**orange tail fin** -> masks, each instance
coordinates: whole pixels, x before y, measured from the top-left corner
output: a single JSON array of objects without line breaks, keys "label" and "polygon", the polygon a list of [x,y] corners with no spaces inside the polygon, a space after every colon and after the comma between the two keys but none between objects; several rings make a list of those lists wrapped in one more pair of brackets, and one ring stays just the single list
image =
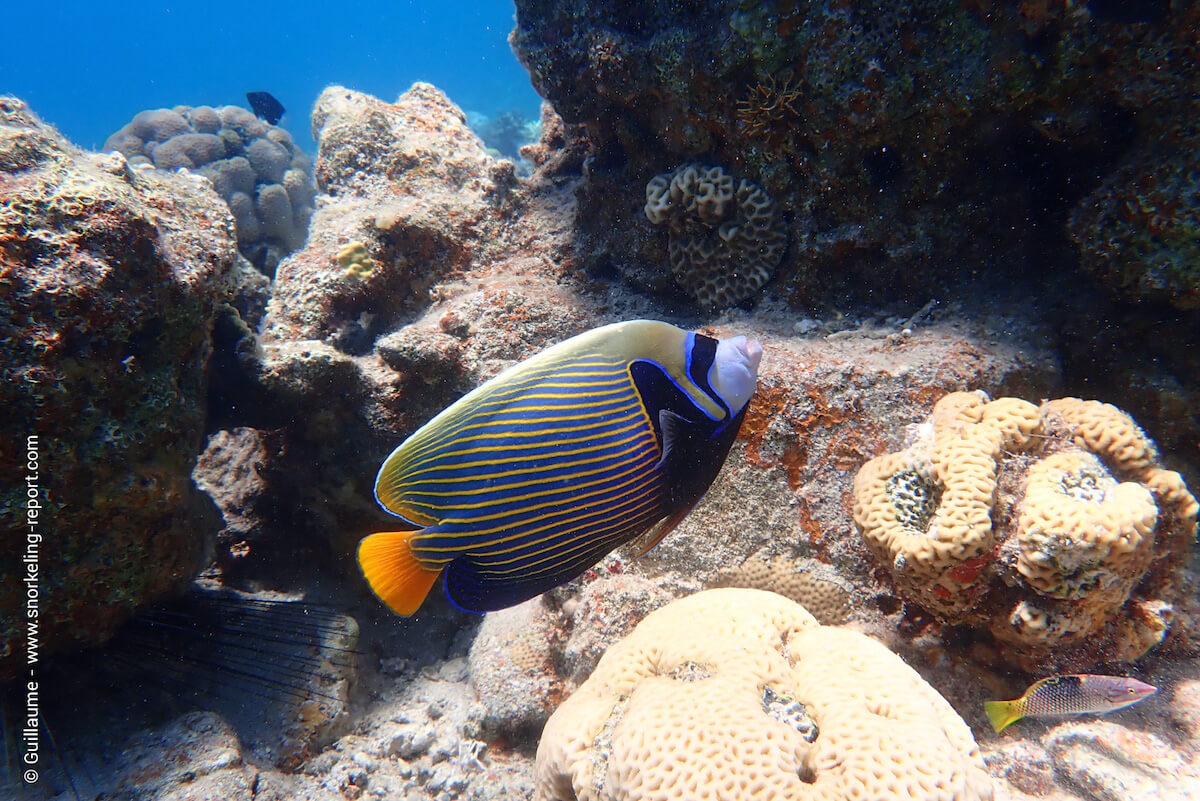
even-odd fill
[{"label": "orange tail fin", "polygon": [[415,613],[427,596],[441,571],[424,566],[412,551],[411,540],[417,531],[383,532],[369,535],[360,542],[357,552],[359,566],[373,593],[395,613],[406,617]]}]

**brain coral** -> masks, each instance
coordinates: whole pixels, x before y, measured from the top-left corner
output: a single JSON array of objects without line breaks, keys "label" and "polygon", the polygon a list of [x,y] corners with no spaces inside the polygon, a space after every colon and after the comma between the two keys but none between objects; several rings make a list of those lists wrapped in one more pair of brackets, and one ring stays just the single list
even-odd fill
[{"label": "brain coral", "polygon": [[1179,593],[1177,572],[1196,533],[1197,504],[1178,473],[1161,468],[1154,444],[1127,414],[1107,404],[1067,397],[1036,406],[1010,397],[990,401],[983,392],[957,392],[938,401],[928,421],[912,428],[906,449],[870,460],[857,474],[854,490],[854,518],[869,547],[888,565],[899,591],[949,623],[972,625],[990,632],[1017,664],[1026,667],[1083,668],[1101,661],[1135,659],[1162,639],[1172,618],[1172,600]]},{"label": "brain coral", "polygon": [[163,170],[192,169],[209,179],[235,218],[239,248],[243,255],[263,272],[272,275],[279,260],[304,243],[315,194],[310,161],[283,128],[267,124],[242,107],[180,107],[142,111],[105,141],[104,151],[119,151],[133,164],[151,164]]},{"label": "brain coral", "polygon": [[769,280],[784,253],[788,237],[783,222],[770,197],[759,187],[745,179],[736,180],[721,167],[685,164],[671,173],[655,176],[646,186],[645,215],[654,225],[667,225],[669,232],[668,254],[674,279],[703,307],[709,309],[730,306],[753,295]]},{"label": "brain coral", "polygon": [[800,560],[778,557],[769,562],[757,557],[750,557],[741,564],[723,573],[718,579],[717,586],[750,588],[776,592],[798,603],[811,613],[821,624],[834,625],[846,622],[852,615],[852,593],[844,582],[826,566],[814,560]]},{"label": "brain coral", "polygon": [[778,594],[750,589],[712,589],[678,600],[648,615],[629,636],[608,650],[589,679],[550,716],[537,750],[536,779],[539,796],[557,801],[689,800],[771,798],[836,800],[841,799],[992,799],[992,788],[969,728],[939,694],[885,647],[860,633],[822,626],[800,606]]}]

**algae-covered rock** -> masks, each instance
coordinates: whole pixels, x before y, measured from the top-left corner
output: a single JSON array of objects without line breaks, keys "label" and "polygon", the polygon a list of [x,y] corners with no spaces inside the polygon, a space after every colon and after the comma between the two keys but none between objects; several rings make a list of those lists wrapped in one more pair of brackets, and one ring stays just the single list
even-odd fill
[{"label": "algae-covered rock", "polygon": [[[132,610],[192,578],[202,561],[214,519],[211,502],[196,489],[188,475],[202,448],[210,333],[219,309],[235,293],[237,252],[229,212],[207,183],[197,178],[132,167],[121,154],[96,155],[79,152],[15,98],[0,98],[0,328],[6,344],[0,357],[3,459],[9,465],[36,463],[27,471],[8,470],[0,481],[0,550],[36,558],[41,646],[48,652],[76,642],[102,642]],[[12,672],[22,659],[27,597],[22,579],[30,574],[14,557],[0,564],[0,676]],[[27,515],[31,496],[42,504],[35,526]]]}]

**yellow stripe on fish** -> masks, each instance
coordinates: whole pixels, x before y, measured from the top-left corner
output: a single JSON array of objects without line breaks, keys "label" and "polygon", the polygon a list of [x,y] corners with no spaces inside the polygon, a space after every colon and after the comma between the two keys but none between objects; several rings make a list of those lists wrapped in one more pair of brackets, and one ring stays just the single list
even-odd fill
[{"label": "yellow stripe on fish", "polygon": [[378,533],[365,538],[358,549],[359,564],[374,593],[398,614],[413,614],[442,572],[449,601],[467,611],[484,611],[513,605],[575,578],[615,548],[656,527],[654,543],[684,517],[715,479],[735,438],[756,383],[761,346],[742,337],[719,341],[656,321],[634,321],[602,327],[562,342],[498,375],[460,399],[415,432],[383,462],[374,489],[380,506],[421,530]]}]

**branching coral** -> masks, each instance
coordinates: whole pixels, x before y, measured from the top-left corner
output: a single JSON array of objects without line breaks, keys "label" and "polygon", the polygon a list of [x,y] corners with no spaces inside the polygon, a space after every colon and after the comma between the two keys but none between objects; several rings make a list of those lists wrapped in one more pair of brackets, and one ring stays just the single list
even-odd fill
[{"label": "branching coral", "polygon": [[1134,660],[1161,639],[1169,625],[1176,588],[1173,577],[1196,532],[1197,505],[1178,474],[1161,468],[1154,445],[1127,414],[1107,404],[1066,397],[1038,406],[1009,397],[990,402],[983,393],[951,393],[936,404],[928,422],[914,427],[905,450],[875,458],[863,466],[855,480],[854,518],[868,545],[889,567],[900,591],[947,622],[972,624],[990,632],[1020,665],[1085,667],[1099,660]]},{"label": "branching coral", "polygon": [[765,137],[778,127],[793,124],[799,117],[798,105],[801,98],[801,91],[799,87],[788,80],[777,81],[774,77],[751,87],[748,94],[736,102],[736,113],[747,133],[753,136]]}]

